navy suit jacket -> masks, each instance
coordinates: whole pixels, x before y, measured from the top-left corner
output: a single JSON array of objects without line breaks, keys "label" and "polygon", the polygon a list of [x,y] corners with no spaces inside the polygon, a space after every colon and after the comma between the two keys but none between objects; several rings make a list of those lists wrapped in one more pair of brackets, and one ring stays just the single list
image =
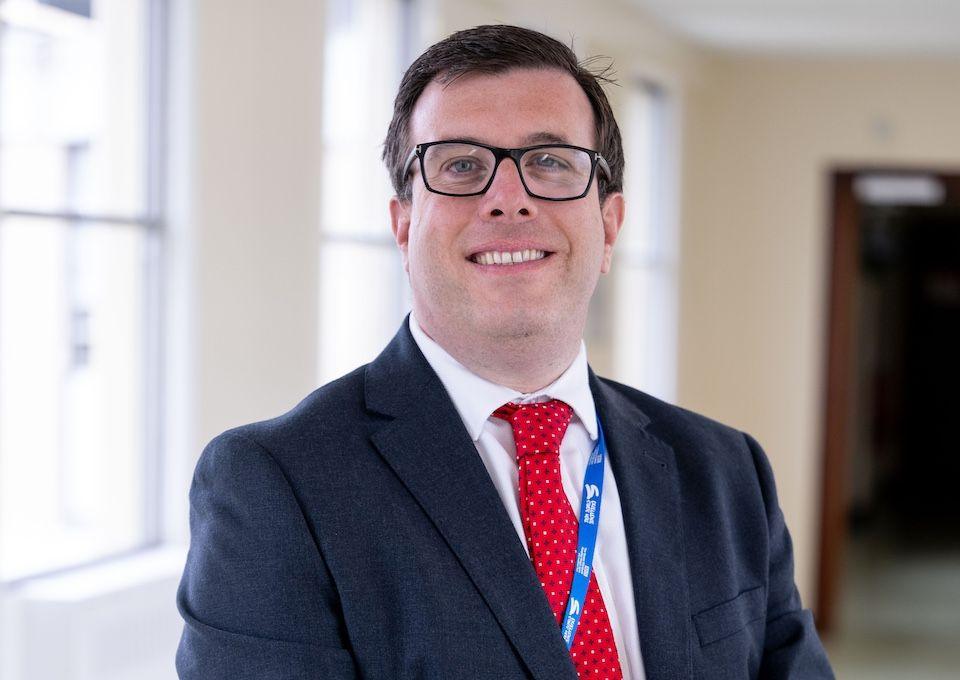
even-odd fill
[{"label": "navy suit jacket", "polygon": [[[177,657],[179,677],[194,680],[535,678],[539,680],[575,680],[577,676],[535,572],[481,460],[441,382],[422,355],[405,324],[377,360],[319,389],[280,418],[233,429],[215,438],[200,456],[191,490],[191,545],[177,600],[185,625]],[[760,447],[747,435],[590,373],[590,385],[608,440],[609,460],[619,488],[633,582],[642,656],[648,679],[833,678],[809,612],[802,610],[794,582],[791,543],[776,496],[771,469]]]}]

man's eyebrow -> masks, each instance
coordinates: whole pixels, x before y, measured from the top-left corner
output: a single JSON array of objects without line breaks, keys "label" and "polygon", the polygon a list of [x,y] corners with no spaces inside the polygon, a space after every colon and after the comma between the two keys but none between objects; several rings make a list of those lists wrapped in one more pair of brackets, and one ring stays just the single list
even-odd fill
[{"label": "man's eyebrow", "polygon": [[[541,131],[529,134],[522,138],[521,143],[521,147],[543,144],[569,144],[569,141],[561,135],[546,131]],[[468,142],[486,145],[491,143],[469,135],[459,135],[454,137],[449,137],[446,139],[456,139]]]},{"label": "man's eyebrow", "polygon": [[569,143],[565,137],[546,131],[542,131],[533,133],[523,138],[523,143],[525,146],[532,145],[552,143],[557,144],[567,144]]},{"label": "man's eyebrow", "polygon": [[439,138],[437,139],[444,140],[455,140],[482,145],[488,145],[489,143],[478,138],[468,135],[454,135]]}]

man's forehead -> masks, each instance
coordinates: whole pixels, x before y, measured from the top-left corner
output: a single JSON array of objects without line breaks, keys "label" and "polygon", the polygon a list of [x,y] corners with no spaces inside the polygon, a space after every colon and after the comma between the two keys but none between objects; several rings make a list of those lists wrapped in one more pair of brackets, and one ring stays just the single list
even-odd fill
[{"label": "man's forehead", "polygon": [[441,139],[466,139],[494,145],[528,146],[544,143],[559,143],[591,145],[595,135],[593,110],[582,88],[570,74],[558,69],[539,69],[517,68],[494,74],[480,73],[465,74],[450,81],[434,80],[426,87],[415,105],[410,122],[411,142],[416,143]]}]

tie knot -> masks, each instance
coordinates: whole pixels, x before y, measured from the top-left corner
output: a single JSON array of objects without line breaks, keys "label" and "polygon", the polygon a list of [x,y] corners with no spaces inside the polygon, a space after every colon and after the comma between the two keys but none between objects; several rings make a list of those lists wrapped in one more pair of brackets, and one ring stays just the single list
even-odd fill
[{"label": "tie knot", "polygon": [[559,455],[561,441],[572,417],[572,408],[567,404],[557,399],[545,402],[520,404],[510,402],[497,409],[493,415],[510,423],[513,430],[518,459],[525,455],[533,453]]}]

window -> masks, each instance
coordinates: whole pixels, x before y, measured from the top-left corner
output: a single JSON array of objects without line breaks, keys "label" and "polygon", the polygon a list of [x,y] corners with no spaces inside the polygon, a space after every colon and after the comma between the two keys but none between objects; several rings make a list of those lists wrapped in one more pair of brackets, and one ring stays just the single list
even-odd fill
[{"label": "window", "polygon": [[[320,383],[325,383],[375,358],[397,329],[407,307],[407,283],[391,232],[387,203],[393,194],[388,174],[380,158],[395,95],[403,70],[407,65],[413,9],[411,2],[396,0],[331,0],[328,5],[322,128],[323,156],[321,282]],[[357,85],[357,73],[365,74],[362,88]]]},{"label": "window", "polygon": [[677,182],[676,160],[679,155],[676,142],[675,118],[670,99],[663,88],[653,83],[641,80],[629,83],[623,109],[618,112],[626,159],[624,190],[627,201],[626,220],[616,245],[611,276],[601,278],[585,334],[591,363],[598,372],[669,401],[676,398],[676,359],[678,279],[678,247],[676,210]]},{"label": "window", "polygon": [[158,332],[159,176],[157,169],[159,91],[155,59],[162,6],[161,0],[7,0],[0,4],[0,580],[7,581],[88,562],[150,543],[157,537],[157,475]]}]

